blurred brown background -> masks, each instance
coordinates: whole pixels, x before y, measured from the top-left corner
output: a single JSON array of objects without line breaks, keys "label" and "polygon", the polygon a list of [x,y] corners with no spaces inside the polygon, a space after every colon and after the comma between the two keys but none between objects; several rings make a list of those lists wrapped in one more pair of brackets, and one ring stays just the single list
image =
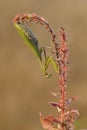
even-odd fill
[{"label": "blurred brown background", "polygon": [[[68,44],[70,52],[70,63],[69,78],[68,89],[69,93],[69,97],[75,95],[79,96],[80,100],[72,104],[72,106],[80,111],[81,115],[76,124],[76,128],[87,128],[87,70],[87,0],[29,0],[24,0],[20,1],[16,0],[1,0],[0,3],[0,130],[39,130],[43,129],[40,123],[39,118],[39,114],[40,110],[44,115],[48,114],[48,115],[52,113],[57,114],[57,111],[47,104],[50,101],[56,101],[57,99],[52,96],[49,92],[57,90],[57,84],[56,75],[54,74],[52,78],[46,79],[42,73],[36,58],[32,53],[30,49],[24,44],[24,42],[15,29],[13,25],[12,20],[16,14],[21,13],[27,12],[31,13],[34,12],[39,15],[45,17],[49,22],[57,34],[59,28],[62,26],[66,29],[68,40]],[[48,33],[44,31],[43,27],[33,24],[32,23],[31,27],[40,40],[42,44],[50,45],[50,37]]]}]

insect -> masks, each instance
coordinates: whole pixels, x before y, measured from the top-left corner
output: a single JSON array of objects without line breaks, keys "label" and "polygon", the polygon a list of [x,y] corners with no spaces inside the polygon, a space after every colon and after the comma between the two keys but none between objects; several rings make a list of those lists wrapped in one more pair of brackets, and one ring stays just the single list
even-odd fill
[{"label": "insect", "polygon": [[[40,49],[38,42],[37,38],[36,38],[30,28],[23,23],[19,22],[21,23],[14,23],[14,27],[15,26],[19,33],[22,37],[28,46],[30,47],[37,58],[40,64],[40,66],[42,70],[42,71],[48,79],[52,74],[48,74],[47,71],[49,64],[50,63],[52,63],[55,71],[58,72],[58,66],[55,61],[53,57],[51,56],[47,56],[46,53],[46,47],[41,47]],[[45,59],[45,63],[43,63],[43,59],[42,54],[43,52]]]}]

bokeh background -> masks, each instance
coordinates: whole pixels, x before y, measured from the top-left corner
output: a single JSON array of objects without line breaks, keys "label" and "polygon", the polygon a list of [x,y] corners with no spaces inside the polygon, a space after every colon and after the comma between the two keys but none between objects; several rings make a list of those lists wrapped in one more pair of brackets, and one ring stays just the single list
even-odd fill
[{"label": "bokeh background", "polygon": [[[69,49],[70,53],[70,62],[69,66],[70,66],[68,82],[68,93],[69,97],[76,95],[80,97],[80,100],[72,104],[72,107],[78,109],[81,115],[80,117],[76,122],[76,130],[80,128],[87,128],[87,0],[66,0],[68,1],[62,0],[24,0],[20,1],[16,0],[0,0],[0,130],[39,130],[43,129],[40,123],[39,118],[39,112],[41,112],[45,115],[48,115],[52,113],[57,114],[57,110],[47,104],[50,101],[57,101],[57,99],[53,97],[50,93],[52,91],[58,91],[57,76],[54,74],[52,78],[46,79],[42,73],[36,58],[32,53],[30,49],[24,44],[24,42],[15,29],[12,21],[16,14],[27,12],[31,13],[34,12],[39,15],[45,17],[49,22],[57,34],[60,27],[62,26],[66,29]],[[33,24],[30,25],[30,26],[40,40],[40,44],[50,45],[50,37],[49,33],[47,33],[43,27]],[[51,66],[50,67],[50,71],[54,72]]]}]

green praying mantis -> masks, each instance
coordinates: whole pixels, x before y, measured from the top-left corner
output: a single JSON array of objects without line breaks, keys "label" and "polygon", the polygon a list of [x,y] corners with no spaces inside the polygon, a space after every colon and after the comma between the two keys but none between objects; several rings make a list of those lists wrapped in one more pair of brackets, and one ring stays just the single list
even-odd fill
[{"label": "green praying mantis", "polygon": [[[52,74],[48,74],[47,70],[50,62],[51,64],[52,62],[55,72],[58,72],[58,66],[56,62],[52,56],[47,56],[46,53],[46,47],[41,47],[40,49],[37,38],[35,37],[30,28],[23,23],[21,22],[17,23],[14,23],[14,25],[19,33],[22,37],[27,45],[30,47],[37,58],[40,64],[40,66],[42,70],[42,71],[45,75],[47,78],[51,77]],[[43,61],[42,52],[44,55],[45,63],[43,63]]]}]

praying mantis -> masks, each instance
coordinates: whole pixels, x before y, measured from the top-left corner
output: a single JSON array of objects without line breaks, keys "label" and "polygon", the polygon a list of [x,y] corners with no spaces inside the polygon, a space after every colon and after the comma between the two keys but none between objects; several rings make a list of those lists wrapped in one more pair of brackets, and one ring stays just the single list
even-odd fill
[{"label": "praying mantis", "polygon": [[[40,64],[40,66],[42,70],[42,71],[45,75],[47,78],[51,77],[52,74],[48,74],[47,70],[50,62],[51,64],[52,62],[52,64],[54,68],[55,72],[58,72],[59,68],[58,70],[58,66],[56,62],[52,56],[47,56],[46,53],[46,47],[41,47],[40,49],[38,42],[37,38],[36,38],[30,28],[23,23],[21,22],[17,23],[14,23],[14,25],[19,33],[22,37],[27,45],[30,47],[37,58]],[[42,52],[44,55],[45,63],[43,63],[43,61]]]}]

